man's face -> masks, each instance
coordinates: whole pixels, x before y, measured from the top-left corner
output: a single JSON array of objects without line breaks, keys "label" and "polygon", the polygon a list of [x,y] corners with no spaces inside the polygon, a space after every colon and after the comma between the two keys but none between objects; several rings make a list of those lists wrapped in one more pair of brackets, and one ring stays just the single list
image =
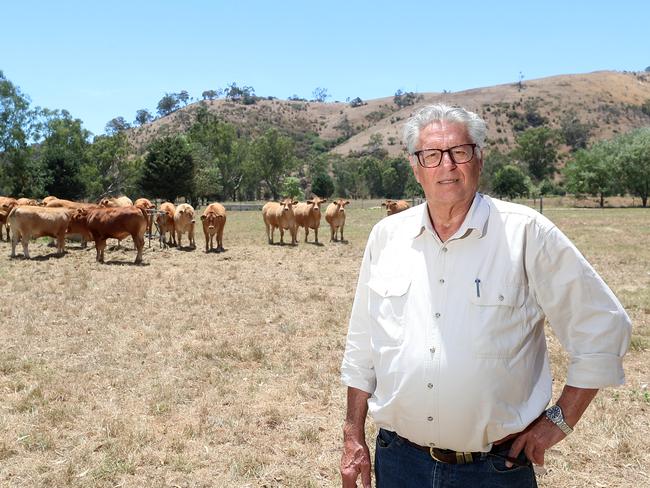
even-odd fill
[{"label": "man's face", "polygon": [[[476,147],[472,160],[467,163],[458,165],[453,163],[448,153],[444,153],[440,165],[433,168],[424,168],[418,162],[416,156],[408,156],[411,160],[414,176],[423,189],[427,200],[431,204],[452,205],[471,202],[478,188],[479,178],[483,164],[482,152]],[[429,149],[448,149],[455,146],[473,143],[465,125],[446,121],[436,121],[422,129],[416,150]]]}]

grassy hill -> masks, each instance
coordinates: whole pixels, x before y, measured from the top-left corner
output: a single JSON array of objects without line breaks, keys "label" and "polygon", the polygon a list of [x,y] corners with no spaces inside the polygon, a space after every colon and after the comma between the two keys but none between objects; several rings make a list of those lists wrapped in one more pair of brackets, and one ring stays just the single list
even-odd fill
[{"label": "grassy hill", "polygon": [[401,143],[401,123],[420,106],[438,101],[465,107],[480,114],[487,120],[489,145],[503,151],[513,148],[516,132],[537,123],[559,129],[563,117],[573,113],[576,119],[591,126],[591,139],[609,138],[637,127],[650,125],[650,116],[641,110],[641,106],[650,99],[650,73],[600,71],[586,74],[563,75],[515,83],[479,88],[459,92],[421,93],[415,105],[399,108],[390,97],[368,100],[361,106],[351,107],[349,103],[334,102],[326,103],[272,99],[259,99],[255,104],[247,105],[223,99],[197,102],[144,126],[132,129],[129,135],[138,152],[142,152],[148,143],[156,137],[187,130],[192,123],[199,107],[203,106],[239,128],[243,135],[255,136],[272,126],[297,139],[299,148],[320,143],[325,149],[342,155],[361,150],[374,134],[381,134],[385,150],[392,156],[403,154],[404,149]]}]

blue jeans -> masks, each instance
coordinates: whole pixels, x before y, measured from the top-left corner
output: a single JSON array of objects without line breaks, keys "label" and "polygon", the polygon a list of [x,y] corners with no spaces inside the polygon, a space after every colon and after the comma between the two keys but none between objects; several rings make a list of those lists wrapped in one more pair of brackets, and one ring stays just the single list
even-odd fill
[{"label": "blue jeans", "polygon": [[523,451],[517,459],[528,466],[516,466],[505,468],[505,460],[498,455],[507,455],[510,446],[499,449],[499,445],[489,454],[482,455],[480,460],[465,464],[447,464],[436,461],[428,453],[411,446],[393,432],[380,429],[376,442],[375,463],[376,488],[530,488],[536,488],[537,485],[532,465],[528,461]]}]

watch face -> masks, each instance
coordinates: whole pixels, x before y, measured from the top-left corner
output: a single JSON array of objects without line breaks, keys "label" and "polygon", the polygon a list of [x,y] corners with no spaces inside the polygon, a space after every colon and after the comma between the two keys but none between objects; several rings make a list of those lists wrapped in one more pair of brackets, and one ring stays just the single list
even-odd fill
[{"label": "watch face", "polygon": [[563,419],[562,413],[560,407],[556,405],[554,405],[547,410],[547,414],[548,418],[555,422],[557,422]]}]

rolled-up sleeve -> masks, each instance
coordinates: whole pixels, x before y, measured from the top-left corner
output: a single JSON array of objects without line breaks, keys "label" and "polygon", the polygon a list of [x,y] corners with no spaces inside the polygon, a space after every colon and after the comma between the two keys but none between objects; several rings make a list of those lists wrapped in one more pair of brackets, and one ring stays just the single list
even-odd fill
[{"label": "rolled-up sleeve", "polygon": [[367,284],[369,280],[371,260],[371,250],[375,232],[371,232],[363,257],[349,324],[346,346],[341,368],[341,380],[344,385],[356,388],[371,394],[375,391],[376,381],[375,371],[372,360],[370,338],[370,322],[368,314],[368,289]]},{"label": "rolled-up sleeve", "polygon": [[629,346],[631,331],[631,322],[622,305],[607,285],[566,236],[556,226],[544,229],[537,227],[533,233],[536,245],[531,246],[529,275],[539,304],[547,317],[552,328],[569,356],[567,385],[583,388],[599,388],[623,384],[624,378],[622,359]]}]

